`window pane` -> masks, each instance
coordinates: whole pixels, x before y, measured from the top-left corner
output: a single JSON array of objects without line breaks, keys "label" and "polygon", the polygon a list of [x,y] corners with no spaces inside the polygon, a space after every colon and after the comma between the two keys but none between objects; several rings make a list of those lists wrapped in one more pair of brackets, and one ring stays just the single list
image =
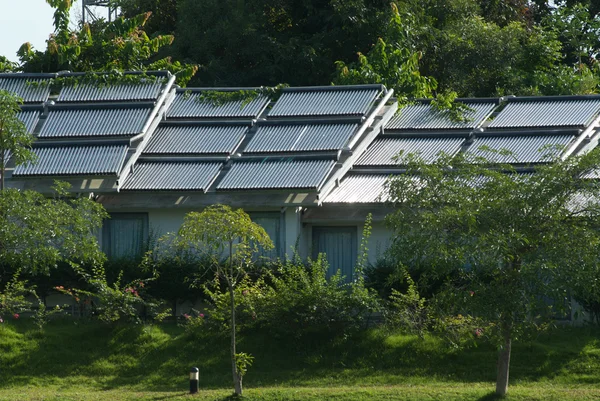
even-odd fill
[{"label": "window pane", "polygon": [[348,282],[352,280],[357,256],[357,227],[313,227],[313,258],[317,257],[319,253],[325,253],[329,264],[328,277],[335,274],[339,269]]},{"label": "window pane", "polygon": [[267,251],[261,248],[258,256],[273,259],[275,259],[281,255],[280,251],[281,251],[280,229],[281,223],[281,213],[277,212],[251,212],[248,213],[252,220],[254,222],[263,228],[269,236],[274,245],[273,249]]},{"label": "window pane", "polygon": [[115,213],[111,215],[111,218],[104,221],[103,249],[109,259],[131,258],[135,258],[141,256],[144,250],[144,246],[148,236],[148,219],[147,214],[141,213],[134,213],[130,214],[122,213]]}]

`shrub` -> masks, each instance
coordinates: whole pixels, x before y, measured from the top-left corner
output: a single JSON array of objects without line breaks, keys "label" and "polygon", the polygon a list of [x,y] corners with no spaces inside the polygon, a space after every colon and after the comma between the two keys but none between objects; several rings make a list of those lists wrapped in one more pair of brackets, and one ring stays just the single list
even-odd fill
[{"label": "shrub", "polygon": [[393,289],[389,298],[389,302],[384,314],[387,327],[399,330],[408,334],[416,334],[422,337],[431,326],[433,321],[430,311],[425,299],[421,297],[414,282],[407,272],[405,277],[408,287],[405,293]]},{"label": "shrub", "polygon": [[297,257],[294,261],[288,261],[280,265],[275,273],[267,273],[269,285],[264,292],[257,292],[248,295],[260,295],[260,298],[253,300],[257,314],[257,324],[260,328],[267,329],[270,334],[283,338],[299,339],[317,336],[321,339],[330,339],[351,334],[367,325],[369,316],[377,307],[377,300],[374,293],[365,288],[362,278],[352,282],[346,282],[339,272],[327,279],[328,266],[324,256],[320,255],[316,260],[309,260],[307,265],[300,262]]},{"label": "shrub", "polygon": [[156,320],[162,320],[169,313],[161,307],[160,303],[151,301],[142,297],[146,284],[153,279],[135,280],[126,284],[122,284],[122,274],[119,274],[113,283],[109,284],[105,271],[103,267],[94,267],[91,274],[79,267],[73,266],[85,281],[88,289],[71,289],[58,286],[56,290],[73,297],[76,302],[85,307],[91,308],[92,315],[105,323],[110,323],[122,321],[141,323],[142,310]]}]

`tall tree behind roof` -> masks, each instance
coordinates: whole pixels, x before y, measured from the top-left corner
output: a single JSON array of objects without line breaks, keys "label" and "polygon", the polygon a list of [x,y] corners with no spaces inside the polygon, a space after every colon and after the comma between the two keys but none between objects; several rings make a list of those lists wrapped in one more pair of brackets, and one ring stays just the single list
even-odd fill
[{"label": "tall tree behind roof", "polygon": [[46,0],[48,4],[55,8],[54,21],[55,31],[47,41],[47,48],[43,51],[33,49],[30,43],[23,44],[18,53],[21,63],[21,69],[25,72],[55,72],[63,70],[69,70],[77,72],[95,71],[167,69],[178,76],[178,84],[185,85],[198,69],[195,65],[182,64],[169,58],[158,58],[159,50],[171,44],[174,39],[173,35],[158,35],[150,39],[143,28],[151,15],[150,11],[128,18],[120,17],[110,23],[102,20],[84,24],[76,31],[69,29],[69,14],[72,4],[71,0]]}]

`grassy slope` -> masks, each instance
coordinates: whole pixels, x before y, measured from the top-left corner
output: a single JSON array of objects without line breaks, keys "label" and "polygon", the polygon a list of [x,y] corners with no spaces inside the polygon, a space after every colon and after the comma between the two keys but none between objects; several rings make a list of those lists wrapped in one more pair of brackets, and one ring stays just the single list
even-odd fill
[{"label": "grassy slope", "polygon": [[[64,400],[187,399],[187,373],[192,365],[200,367],[202,392],[197,399],[222,400],[229,394],[228,338],[201,336],[190,338],[174,325],[154,326],[135,326],[111,328],[93,323],[53,322],[42,335],[25,323],[0,325],[0,400]],[[248,400],[323,400],[383,400],[396,399],[419,400],[488,400],[495,376],[495,350],[485,345],[459,352],[451,350],[435,338],[420,339],[408,336],[388,336],[379,331],[372,331],[364,337],[334,344],[307,343],[302,345],[278,342],[265,335],[254,335],[243,342],[240,350],[254,354],[256,360],[245,380]],[[533,343],[515,345],[512,361],[510,399],[537,400],[600,400],[600,332],[589,329],[564,329],[542,337]]]}]

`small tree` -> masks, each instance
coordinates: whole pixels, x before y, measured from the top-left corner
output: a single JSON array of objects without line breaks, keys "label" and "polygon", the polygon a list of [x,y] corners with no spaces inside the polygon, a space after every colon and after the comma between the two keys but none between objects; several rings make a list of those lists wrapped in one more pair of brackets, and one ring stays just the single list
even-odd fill
[{"label": "small tree", "polygon": [[[236,395],[242,395],[242,377],[251,361],[250,355],[236,352],[236,330],[235,289],[244,277],[248,268],[252,265],[252,256],[261,249],[272,249],[273,245],[268,235],[262,227],[251,221],[250,217],[241,209],[235,210],[223,205],[213,205],[200,212],[192,212],[186,215],[183,224],[174,240],[174,245],[178,248],[204,256],[213,262],[210,265],[221,280],[225,282],[229,293],[230,303],[231,360],[234,389]],[[201,267],[205,270],[207,264],[203,263]]]},{"label": "small tree", "polygon": [[33,191],[21,191],[14,189],[7,189],[0,192],[0,265],[10,266],[26,273],[47,273],[60,262],[70,262],[79,264],[100,265],[104,260],[104,254],[100,251],[95,234],[102,224],[102,219],[108,216],[101,205],[86,197],[72,198],[65,197],[66,184],[61,183],[56,186],[55,198],[48,198],[41,194]]},{"label": "small tree", "polygon": [[4,189],[5,171],[8,160],[11,156],[15,160],[15,164],[18,165],[35,160],[35,155],[31,150],[31,146],[34,140],[33,135],[27,131],[25,124],[17,117],[20,110],[20,106],[22,99],[12,93],[5,90],[0,90],[0,191]]},{"label": "small tree", "polygon": [[[403,160],[407,167],[407,173],[392,178],[389,183],[389,193],[396,209],[386,220],[395,233],[391,251],[405,267],[421,269],[437,279],[450,277],[443,304],[458,313],[469,313],[487,322],[485,336],[496,342],[499,350],[496,392],[501,395],[507,393],[512,340],[518,340],[527,328],[539,328],[554,317],[558,306],[568,300],[567,291],[580,271],[598,270],[598,248],[600,241],[598,226],[600,214],[600,184],[595,180],[586,179],[587,173],[600,165],[600,152],[596,151],[584,155],[537,166],[534,173],[519,173],[509,165],[499,165],[483,158],[453,157],[443,155],[434,164],[427,164],[411,154]],[[555,308],[549,307],[548,298],[555,300]]]}]

